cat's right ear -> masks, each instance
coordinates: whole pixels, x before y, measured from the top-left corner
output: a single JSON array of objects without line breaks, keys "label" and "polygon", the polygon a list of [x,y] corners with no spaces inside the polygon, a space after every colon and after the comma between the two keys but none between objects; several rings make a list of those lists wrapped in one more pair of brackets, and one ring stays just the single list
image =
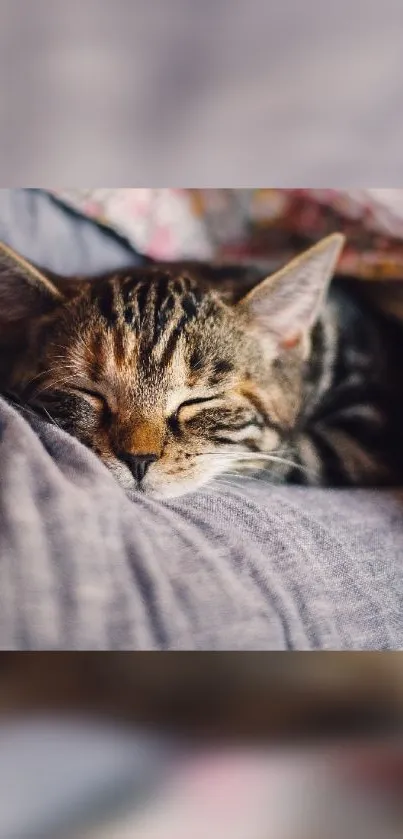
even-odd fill
[{"label": "cat's right ear", "polygon": [[244,315],[252,326],[263,336],[270,336],[276,351],[295,347],[301,345],[307,353],[311,331],[318,318],[345,241],[343,234],[334,233],[328,236],[294,259],[283,268],[262,281],[238,302],[238,311]]},{"label": "cat's right ear", "polygon": [[0,243],[0,326],[20,322],[30,317],[40,316],[50,311],[59,303],[63,302],[63,294],[45,274],[5,244]]}]

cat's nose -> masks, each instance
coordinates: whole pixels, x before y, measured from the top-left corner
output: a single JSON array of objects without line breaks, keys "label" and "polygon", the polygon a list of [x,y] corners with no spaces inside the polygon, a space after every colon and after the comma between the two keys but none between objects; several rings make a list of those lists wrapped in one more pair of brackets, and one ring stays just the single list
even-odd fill
[{"label": "cat's nose", "polygon": [[134,455],[129,453],[125,453],[121,455],[121,457],[129,468],[134,478],[135,478],[139,484],[143,479],[150,465],[157,460],[157,454],[150,454]]}]

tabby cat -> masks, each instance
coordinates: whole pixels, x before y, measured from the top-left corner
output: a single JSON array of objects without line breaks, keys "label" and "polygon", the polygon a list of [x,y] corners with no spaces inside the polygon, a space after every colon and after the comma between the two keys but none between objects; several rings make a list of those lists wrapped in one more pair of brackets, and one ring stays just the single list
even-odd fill
[{"label": "tabby cat", "polygon": [[271,276],[262,278],[257,272],[175,264],[151,265],[97,278],[62,278],[38,269],[3,245],[0,252],[0,390],[26,411],[37,410],[96,452],[126,490],[138,489],[158,499],[186,493],[223,474],[256,473],[263,469],[272,480],[331,486],[399,484],[403,477],[401,376],[403,338],[399,327],[362,303],[356,290],[335,281],[327,292],[345,239],[334,233]]}]

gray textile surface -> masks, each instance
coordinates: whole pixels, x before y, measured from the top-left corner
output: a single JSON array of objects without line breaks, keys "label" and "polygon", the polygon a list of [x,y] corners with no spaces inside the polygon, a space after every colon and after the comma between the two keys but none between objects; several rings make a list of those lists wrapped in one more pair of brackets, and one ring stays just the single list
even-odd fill
[{"label": "gray textile surface", "polygon": [[138,263],[139,259],[129,246],[125,247],[119,240],[106,234],[103,229],[84,217],[78,218],[72,213],[62,211],[52,197],[38,189],[0,189],[0,240],[6,243],[34,262],[61,274],[94,274]]},{"label": "gray textile surface", "polygon": [[129,499],[94,455],[54,426],[37,423],[41,438],[11,407],[0,402],[0,648],[5,649],[300,649],[403,648],[402,600],[403,596],[403,498],[388,493],[309,491],[248,483],[219,494],[210,490],[166,505],[139,497]]},{"label": "gray textile surface", "polygon": [[[10,406],[0,399],[0,649],[228,649],[232,650],[309,649],[403,649],[403,496],[386,492],[310,491],[246,482],[219,494],[211,489],[165,505],[139,497],[128,498],[96,457],[57,428],[37,421],[34,428]],[[46,226],[35,226],[38,261],[48,265],[56,249],[60,260],[74,250],[76,241],[85,243],[81,271],[99,260],[102,246],[78,219],[68,216],[60,221],[60,209],[55,206]],[[20,191],[17,217],[3,212],[0,193],[0,225],[10,224],[22,231],[29,228],[27,216],[31,194]],[[29,254],[30,240],[22,250]]]}]

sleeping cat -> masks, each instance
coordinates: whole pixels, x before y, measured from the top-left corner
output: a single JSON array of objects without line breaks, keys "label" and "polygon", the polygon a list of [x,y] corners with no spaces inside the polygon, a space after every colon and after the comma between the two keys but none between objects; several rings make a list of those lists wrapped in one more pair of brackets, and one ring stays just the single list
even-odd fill
[{"label": "sleeping cat", "polygon": [[271,276],[262,278],[257,272],[182,265],[148,265],[100,278],[63,278],[41,271],[3,245],[0,251],[0,390],[26,410],[38,411],[96,452],[126,490],[138,489],[156,498],[179,496],[225,474],[252,474],[263,470],[272,480],[329,486],[399,484],[403,476],[400,382],[403,340],[400,328],[362,304],[355,290],[335,282],[327,292],[345,239],[334,233]]}]

